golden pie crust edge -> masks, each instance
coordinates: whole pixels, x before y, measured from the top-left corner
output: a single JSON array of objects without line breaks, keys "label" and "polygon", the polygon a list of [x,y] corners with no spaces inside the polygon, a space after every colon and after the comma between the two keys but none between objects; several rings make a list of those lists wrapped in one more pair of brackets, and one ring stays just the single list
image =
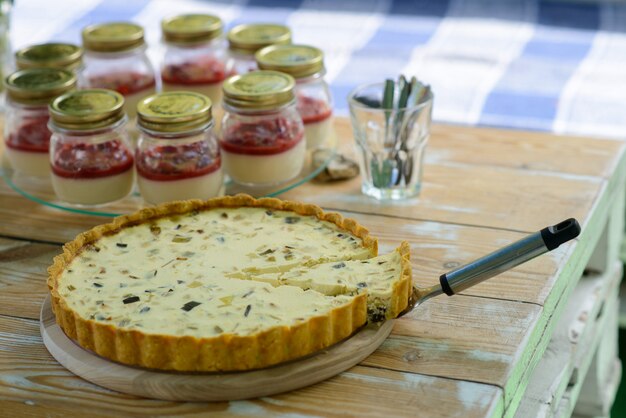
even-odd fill
[{"label": "golden pie crust edge", "polygon": [[386,314],[386,319],[391,319],[395,318],[408,307],[408,305],[412,292],[413,285],[412,280],[412,268],[410,260],[410,245],[407,241],[403,241],[399,247],[395,251],[399,252],[401,259],[401,278],[394,284],[391,303],[391,309]]},{"label": "golden pie crust edge", "polygon": [[259,207],[277,210],[284,210],[330,222],[362,239],[365,248],[369,248],[372,256],[377,256],[378,242],[368,231],[354,220],[333,212],[325,213],[319,206],[270,198],[257,199],[242,194],[205,200],[177,201],[143,209],[132,214],[116,218],[110,223],[98,226],[80,234],[75,239],[63,245],[63,253],[56,256],[48,270],[48,283],[52,308],[56,321],[64,332],[81,346],[103,357],[125,364],[155,369],[182,371],[238,371],[262,368],[302,357],[328,347],[352,335],[367,319],[367,293],[355,296],[351,302],[340,306],[328,313],[291,326],[277,326],[254,335],[244,336],[225,334],[207,338],[154,334],[146,334],[138,330],[120,329],[115,326],[83,318],[69,307],[58,291],[60,275],[83,248],[104,236],[116,233],[124,228],[144,223],[159,218],[215,208]]}]

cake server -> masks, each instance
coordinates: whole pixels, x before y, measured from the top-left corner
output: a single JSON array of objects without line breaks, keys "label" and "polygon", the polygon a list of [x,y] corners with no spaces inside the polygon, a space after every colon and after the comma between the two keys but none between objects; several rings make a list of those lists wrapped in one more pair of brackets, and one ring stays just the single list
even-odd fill
[{"label": "cake server", "polygon": [[444,294],[451,296],[513,268],[534,258],[557,248],[562,244],[575,238],[580,234],[581,230],[579,223],[573,217],[552,226],[547,227],[483,257],[440,276],[439,284],[424,288],[414,287],[407,308],[399,316],[403,316],[425,301],[433,297]]}]

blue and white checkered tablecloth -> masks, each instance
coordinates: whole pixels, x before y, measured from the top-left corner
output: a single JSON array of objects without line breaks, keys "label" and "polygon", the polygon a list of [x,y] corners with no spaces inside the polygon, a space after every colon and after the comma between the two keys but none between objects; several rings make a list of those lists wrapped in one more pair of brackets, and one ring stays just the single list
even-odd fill
[{"label": "blue and white checkered tablecloth", "polygon": [[159,24],[162,17],[185,12],[206,12],[219,15],[228,27],[244,22],[281,22],[293,28],[294,42],[316,45],[326,53],[327,78],[331,83],[338,113],[347,114],[346,94],[356,85],[396,76],[401,73],[415,75],[432,85],[435,95],[434,119],[441,122],[526,129],[626,139],[626,2],[622,0],[605,1],[473,0],[261,0],[237,1],[160,0],[16,0],[11,39],[15,48],[50,40],[79,42],[80,28],[91,23],[116,20],[131,20],[146,27],[151,58],[157,62],[161,53]]}]

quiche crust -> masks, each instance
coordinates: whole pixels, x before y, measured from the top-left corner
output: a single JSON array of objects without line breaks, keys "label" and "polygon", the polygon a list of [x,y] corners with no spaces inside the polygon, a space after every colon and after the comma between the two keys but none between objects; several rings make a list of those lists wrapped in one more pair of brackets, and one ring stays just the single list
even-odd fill
[{"label": "quiche crust", "polygon": [[407,241],[403,241],[399,247],[395,249],[401,256],[401,276],[400,280],[394,283],[390,308],[386,313],[386,318],[389,319],[395,318],[403,311],[407,308],[413,288],[412,277],[412,269],[410,261],[410,245]]},{"label": "quiche crust", "polygon": [[62,273],[82,250],[102,237],[114,234],[125,228],[161,218],[217,208],[259,207],[269,209],[289,211],[306,216],[314,216],[321,220],[329,222],[361,239],[365,248],[375,257],[378,250],[377,240],[369,235],[368,230],[353,220],[336,213],[325,213],[319,206],[270,198],[256,199],[246,195],[242,194],[206,200],[191,200],[168,203],[144,209],[132,214],[116,218],[110,223],[98,226],[78,235],[75,239],[64,245],[62,254],[56,256],[48,270],[48,284],[53,312],[59,325],[67,335],[80,345],[106,358],[126,364],[156,369],[180,371],[203,371],[207,372],[248,370],[266,367],[308,355],[332,345],[350,336],[367,321],[367,293],[354,296],[350,302],[334,308],[326,314],[308,318],[291,326],[276,326],[252,335],[221,334],[214,337],[200,338],[189,336],[147,334],[135,329],[127,329],[85,318],[69,307],[59,292]]}]

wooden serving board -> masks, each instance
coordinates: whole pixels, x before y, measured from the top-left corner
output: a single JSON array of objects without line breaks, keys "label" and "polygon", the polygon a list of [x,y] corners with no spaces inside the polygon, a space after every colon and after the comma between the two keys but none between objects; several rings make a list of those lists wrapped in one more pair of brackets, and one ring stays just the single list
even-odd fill
[{"label": "wooden serving board", "polygon": [[62,365],[70,371],[88,381],[111,390],[149,398],[177,401],[227,401],[262,397],[290,391],[314,384],[334,376],[358,364],[376,350],[389,335],[393,327],[394,320],[385,321],[381,326],[367,326],[348,339],[309,357],[269,368],[245,372],[219,373],[183,373],[159,371],[123,365],[104,358],[79,346],[64,333],[56,323],[48,295],[42,306],[40,316],[40,329],[44,344],[52,356]]}]

